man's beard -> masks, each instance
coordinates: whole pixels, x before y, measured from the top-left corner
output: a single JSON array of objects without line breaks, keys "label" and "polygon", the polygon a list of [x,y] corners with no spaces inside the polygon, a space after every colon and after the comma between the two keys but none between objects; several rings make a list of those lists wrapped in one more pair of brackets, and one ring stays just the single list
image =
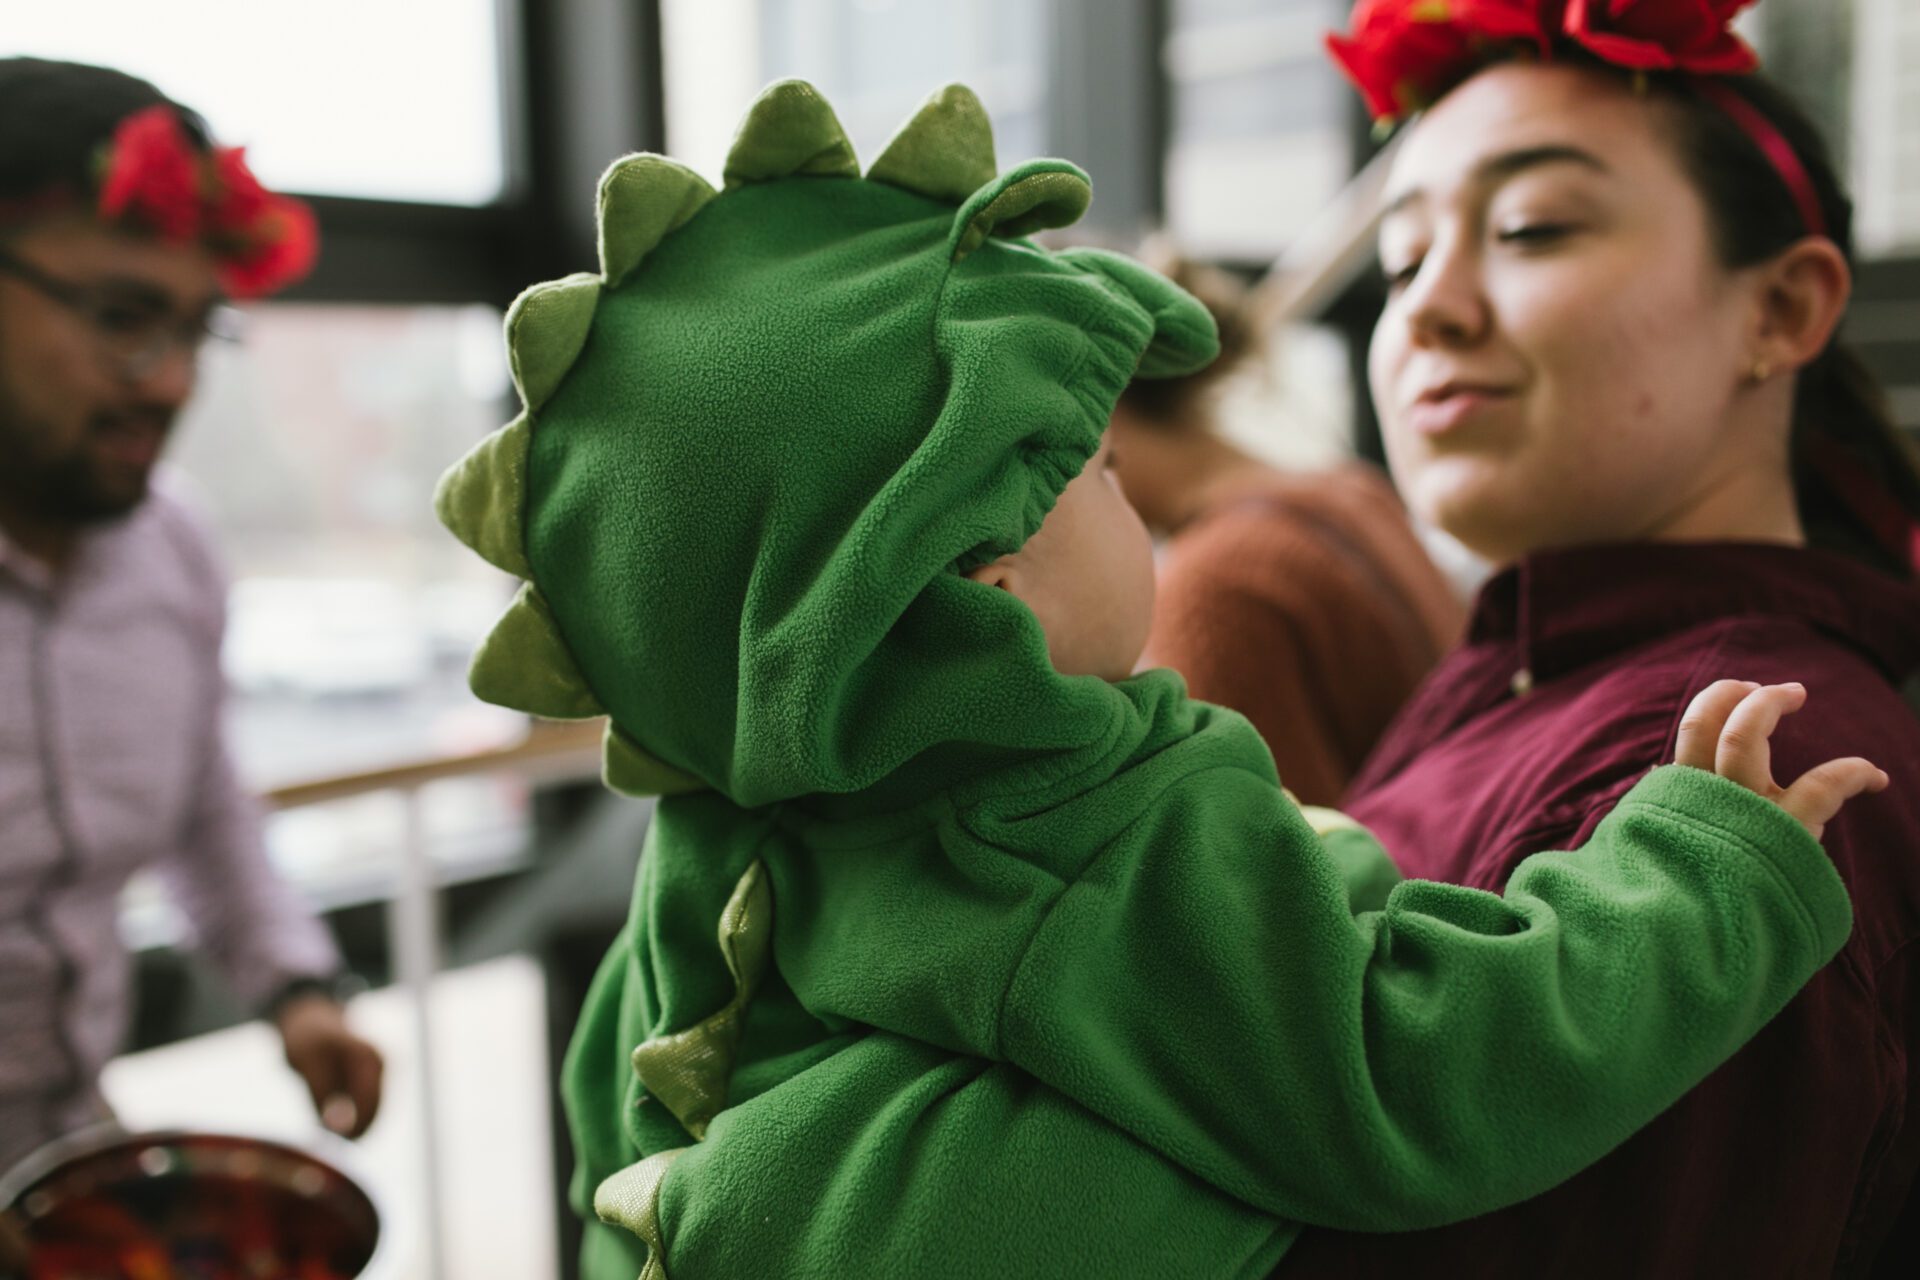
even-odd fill
[{"label": "man's beard", "polygon": [[55,433],[36,424],[23,413],[4,387],[0,387],[0,499],[36,520],[58,525],[87,525],[115,519],[137,507],[147,497],[151,468],[121,468],[116,478],[90,451],[90,442],[120,418],[144,418],[164,436],[173,415],[156,410],[138,409],[122,414],[97,414],[90,417],[83,435],[64,451],[50,454],[47,445]]}]

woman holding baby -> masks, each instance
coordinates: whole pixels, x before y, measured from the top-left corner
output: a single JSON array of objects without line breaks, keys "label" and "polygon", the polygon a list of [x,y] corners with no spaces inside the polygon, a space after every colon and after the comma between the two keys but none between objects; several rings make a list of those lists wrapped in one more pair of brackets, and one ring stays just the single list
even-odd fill
[{"label": "woman holding baby", "polygon": [[[1334,53],[1382,120],[1417,113],[1393,170],[1378,247],[1391,292],[1372,341],[1371,382],[1395,478],[1410,508],[1502,568],[1475,601],[1467,638],[1414,696],[1356,781],[1346,804],[1416,877],[1497,887],[1530,850],[1576,847],[1631,783],[1667,756],[1688,699],[1719,675],[1804,683],[1814,698],[1773,740],[1783,774],[1848,748],[1884,765],[1893,786],[1848,808],[1823,837],[1852,895],[1857,922],[1847,948],[1757,1038],[1681,1102],[1596,1165],[1536,1200],[1450,1228],[1393,1236],[1307,1231],[1282,1270],[1288,1276],[1920,1275],[1920,724],[1899,691],[1920,665],[1920,469],[1865,371],[1836,337],[1851,288],[1851,209],[1821,138],[1797,108],[1754,70],[1753,54],[1726,25],[1747,0],[1361,2]],[[1506,1067],[1528,1071],[1523,1045]]]}]

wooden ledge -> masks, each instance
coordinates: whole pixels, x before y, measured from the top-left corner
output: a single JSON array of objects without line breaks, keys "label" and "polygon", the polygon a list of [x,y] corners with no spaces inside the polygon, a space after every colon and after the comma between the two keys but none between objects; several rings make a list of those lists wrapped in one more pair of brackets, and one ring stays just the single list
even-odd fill
[{"label": "wooden ledge", "polygon": [[280,786],[261,792],[264,803],[274,810],[285,810],[390,790],[409,790],[434,781],[508,771],[547,780],[598,778],[601,769],[603,720],[567,722],[535,721],[518,741],[475,752],[428,757],[373,770],[337,775]]}]

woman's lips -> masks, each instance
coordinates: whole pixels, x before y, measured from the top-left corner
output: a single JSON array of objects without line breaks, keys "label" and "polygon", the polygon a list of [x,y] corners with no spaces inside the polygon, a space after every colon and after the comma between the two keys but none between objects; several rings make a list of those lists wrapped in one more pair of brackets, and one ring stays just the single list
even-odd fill
[{"label": "woman's lips", "polygon": [[1423,396],[1412,405],[1409,414],[1409,423],[1417,434],[1430,439],[1438,438],[1454,432],[1488,410],[1512,400],[1512,392],[1493,388],[1462,387],[1445,389],[1438,393]]}]

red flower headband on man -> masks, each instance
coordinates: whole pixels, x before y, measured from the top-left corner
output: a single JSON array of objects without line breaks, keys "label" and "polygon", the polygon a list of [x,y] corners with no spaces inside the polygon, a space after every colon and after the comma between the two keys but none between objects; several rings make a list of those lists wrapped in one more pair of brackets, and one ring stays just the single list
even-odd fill
[{"label": "red flower headband on man", "polygon": [[1795,150],[1763,114],[1712,77],[1747,74],[1758,69],[1757,55],[1729,26],[1736,14],[1757,0],[1357,0],[1348,36],[1330,35],[1326,43],[1335,60],[1362,93],[1375,120],[1390,124],[1428,106],[1491,60],[1513,55],[1551,61],[1557,44],[1571,44],[1603,62],[1638,73],[1671,72],[1689,76],[1692,88],[1722,111],[1752,139],[1787,184],[1810,234],[1825,234],[1825,220],[1812,182]]},{"label": "red flower headband on man", "polygon": [[233,298],[255,298],[274,291],[307,274],[318,251],[314,215],[303,202],[265,190],[248,168],[241,148],[216,147],[202,153],[191,144],[173,107],[155,104],[123,119],[98,159],[98,215],[112,222],[136,221],[171,244],[202,240],[220,259],[221,282]]}]

